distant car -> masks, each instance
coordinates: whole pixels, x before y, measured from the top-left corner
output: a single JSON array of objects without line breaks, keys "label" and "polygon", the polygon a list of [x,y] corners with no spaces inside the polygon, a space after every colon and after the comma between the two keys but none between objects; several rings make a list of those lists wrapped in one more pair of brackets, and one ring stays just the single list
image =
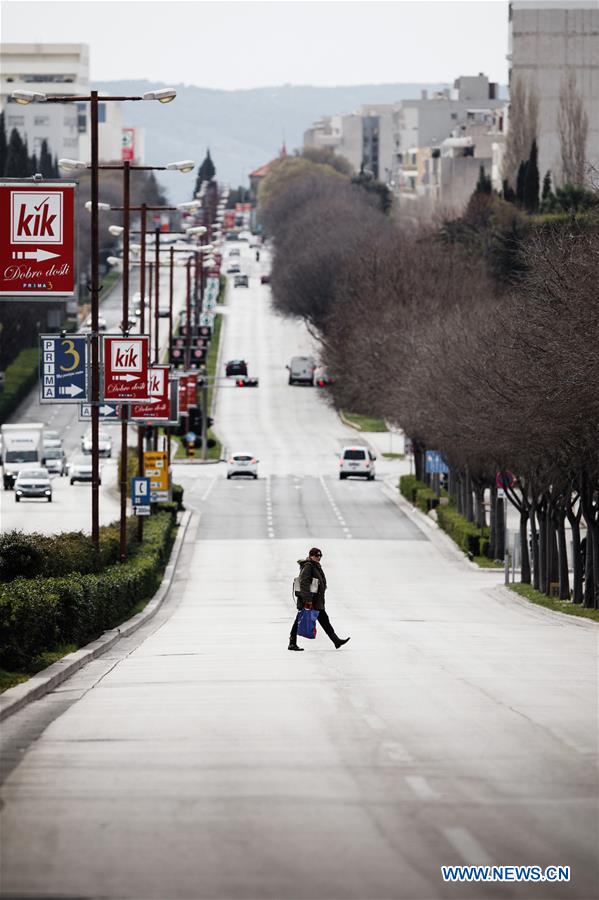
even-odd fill
[{"label": "distant car", "polygon": [[232,264],[227,267],[226,272],[228,274],[239,274],[241,271],[240,266],[237,264]]},{"label": "distant car", "polygon": [[160,306],[158,312],[159,317],[162,318],[168,318],[170,315],[170,311],[168,306],[164,307],[165,306]]},{"label": "distant car", "polygon": [[49,430],[51,431],[44,431],[43,436],[43,440],[44,450],[52,448],[62,448],[62,439],[59,433],[56,431]]},{"label": "distant car", "polygon": [[[90,455],[78,455],[73,459],[69,465],[70,484],[72,485],[76,482],[84,482],[92,480],[92,463]],[[99,482],[101,484],[101,478]]]},{"label": "distant car", "polygon": [[314,374],[314,379],[316,386],[321,388],[334,383],[334,378],[328,372],[325,367],[317,367]]},{"label": "distant car", "polygon": [[226,377],[235,376],[247,376],[248,372],[247,364],[245,360],[232,360],[226,363]]},{"label": "distant car", "polygon": [[240,252],[239,248],[232,248],[229,253],[229,258],[236,257],[240,257]]},{"label": "distant car", "polygon": [[292,358],[287,368],[289,372],[288,383],[291,385],[300,383],[314,385],[314,374],[316,367],[313,357],[309,356],[297,356]]},{"label": "distant car", "polygon": [[[99,331],[106,331],[107,327],[107,323],[105,318],[101,316],[98,316],[98,327]],[[91,313],[86,319],[83,327],[86,329],[92,329],[92,318]]]},{"label": "distant car", "polygon": [[[142,313],[142,303],[141,294],[138,290],[134,295],[133,299],[134,315],[139,318]],[[144,304],[145,311],[149,308],[149,302],[147,297]]]},{"label": "distant car", "polygon": [[239,274],[240,275],[235,275],[234,280],[234,288],[241,287],[249,287],[249,280],[247,275]]},{"label": "distant car", "polygon": [[350,447],[346,447],[341,451],[339,464],[340,468],[339,475],[340,481],[352,476],[364,477],[368,480],[375,480],[375,469],[374,462],[376,457],[366,446],[354,446]]},{"label": "distant car", "polygon": [[48,502],[52,502],[52,487],[48,470],[45,467],[40,469],[24,470],[18,473],[14,486],[15,492],[15,501],[19,503],[21,499],[35,497],[47,499]]},{"label": "distant car", "polygon": [[259,460],[249,453],[235,453],[230,456],[228,460],[227,480],[237,475],[245,475],[258,479],[258,464]]},{"label": "distant car", "polygon": [[270,273],[263,273],[261,276],[261,284],[270,284],[271,282],[271,278]]},{"label": "distant car", "polygon": [[50,474],[56,474],[62,476],[66,475],[68,470],[66,456],[62,447],[45,448],[44,451],[45,466]]},{"label": "distant car", "polygon": [[[112,450],[112,437],[105,431],[99,431],[98,448],[99,456],[111,458]],[[92,438],[91,429],[82,437],[81,448],[84,454],[91,454],[92,450]]]}]

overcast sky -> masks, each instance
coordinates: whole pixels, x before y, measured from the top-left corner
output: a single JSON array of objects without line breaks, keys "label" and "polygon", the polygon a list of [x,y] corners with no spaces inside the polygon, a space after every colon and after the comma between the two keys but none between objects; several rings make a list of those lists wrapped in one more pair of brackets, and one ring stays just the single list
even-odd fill
[{"label": "overcast sky", "polygon": [[269,0],[125,0],[1,0],[3,42],[72,42],[90,45],[91,80],[141,78],[175,84],[182,83],[214,88],[235,89],[287,84],[325,86],[418,81],[449,82],[460,74],[474,74],[483,71],[494,81],[507,82],[507,0],[312,0]]}]

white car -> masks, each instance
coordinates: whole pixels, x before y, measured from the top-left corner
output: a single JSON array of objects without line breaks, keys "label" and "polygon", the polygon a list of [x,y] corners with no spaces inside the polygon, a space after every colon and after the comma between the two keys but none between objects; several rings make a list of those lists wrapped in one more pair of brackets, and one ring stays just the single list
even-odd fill
[{"label": "white car", "polygon": [[[105,431],[99,431],[98,446],[99,456],[111,458],[112,453],[112,437]],[[92,450],[92,434],[90,428],[82,438],[81,444],[81,448],[84,454],[91,454]]]},{"label": "white car", "polygon": [[48,430],[50,431],[44,431],[43,440],[44,450],[52,448],[62,449],[62,440],[59,433],[56,431]]},{"label": "white car", "polygon": [[45,467],[51,475],[56,474],[62,476],[67,474],[68,468],[65,454],[62,447],[51,447],[49,448],[45,446],[44,451]]},{"label": "white car", "polygon": [[286,367],[289,373],[288,380],[289,385],[302,384],[314,385],[314,375],[316,368],[314,358],[310,356],[295,356],[290,360],[290,364]]},{"label": "white car", "polygon": [[[77,482],[83,482],[87,481],[91,482],[92,478],[92,461],[90,455],[79,455],[70,462],[69,469],[70,483],[71,485]],[[101,478],[98,482],[101,483]]]},{"label": "white car", "polygon": [[339,464],[340,468],[339,475],[340,481],[352,476],[356,476],[365,478],[371,480],[375,480],[375,467],[374,462],[376,457],[366,446],[352,446],[344,448],[341,452]]},{"label": "white car", "polygon": [[39,469],[25,470],[18,473],[14,486],[15,494],[15,501],[19,503],[21,499],[33,497],[46,499],[48,502],[52,502],[52,487],[49,474],[46,468]]},{"label": "white car", "polygon": [[259,460],[249,453],[235,453],[230,456],[228,460],[227,479],[231,479],[235,475],[246,475],[258,479],[258,464]]},{"label": "white car", "polygon": [[[107,327],[107,323],[105,318],[101,316],[98,316],[98,331],[106,331]],[[86,319],[83,326],[83,330],[91,330],[92,324],[92,318],[91,313]]]}]

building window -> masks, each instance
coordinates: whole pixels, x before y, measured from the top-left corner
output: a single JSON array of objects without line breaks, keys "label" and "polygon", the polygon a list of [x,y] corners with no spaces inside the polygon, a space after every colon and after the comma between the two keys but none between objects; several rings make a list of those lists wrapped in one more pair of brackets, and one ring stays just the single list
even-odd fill
[{"label": "building window", "polygon": [[56,74],[26,74],[22,76],[22,80],[26,83],[72,83],[76,80],[74,75]]},{"label": "building window", "polygon": [[34,126],[48,126],[50,123],[50,116],[34,116]]},{"label": "building window", "polygon": [[77,138],[64,138],[63,141],[63,147],[77,148],[79,144],[79,139]]},{"label": "building window", "polygon": [[25,122],[24,121],[24,116],[11,116],[7,118],[7,127],[24,127]]},{"label": "building window", "polygon": [[79,133],[85,133],[87,129],[87,103],[77,103],[77,129]]},{"label": "building window", "polygon": [[100,124],[106,122],[106,103],[98,103],[98,121]]}]

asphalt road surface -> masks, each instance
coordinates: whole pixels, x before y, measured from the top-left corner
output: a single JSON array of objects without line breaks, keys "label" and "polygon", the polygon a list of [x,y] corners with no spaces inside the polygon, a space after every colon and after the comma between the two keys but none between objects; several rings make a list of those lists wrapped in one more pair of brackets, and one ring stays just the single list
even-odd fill
[{"label": "asphalt road surface", "polygon": [[[497,575],[470,570],[430,529],[423,532],[391,499],[382,479],[393,474],[393,462],[380,462],[376,482],[338,481],[336,450],[357,436],[344,427],[316,390],[286,385],[287,358],[311,345],[301,325],[273,316],[253,265],[251,288],[230,291],[222,359],[246,355],[261,384],[255,391],[222,387],[217,404],[218,428],[229,450],[246,449],[260,458],[260,479],[226,481],[225,466],[176,466],[175,478],[185,483],[185,502],[194,512],[169,599],[152,622],[4,724],[2,842],[5,897],[367,900],[461,898],[597,898],[597,626],[552,614],[497,592]],[[338,652],[321,632],[300,654],[287,651],[287,637],[294,614],[290,583],[311,543],[321,547],[328,582],[327,609],[338,634],[352,640]],[[443,883],[440,866],[449,865],[570,865],[568,883]]]}]

